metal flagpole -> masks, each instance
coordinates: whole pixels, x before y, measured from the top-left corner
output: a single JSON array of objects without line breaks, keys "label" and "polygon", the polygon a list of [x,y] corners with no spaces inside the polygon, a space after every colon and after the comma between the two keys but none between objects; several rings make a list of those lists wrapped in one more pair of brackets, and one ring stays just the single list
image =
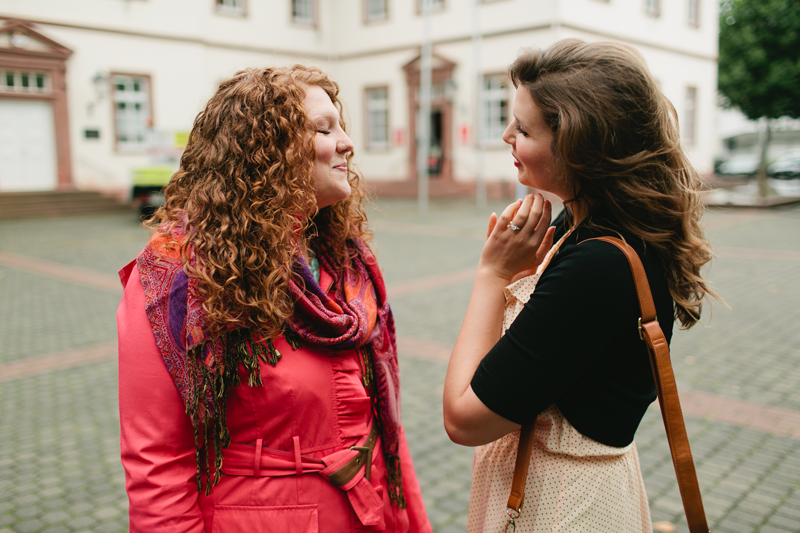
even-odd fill
[{"label": "metal flagpole", "polygon": [[426,215],[428,210],[429,182],[429,169],[428,162],[430,145],[431,111],[431,82],[432,56],[430,30],[430,19],[431,9],[430,0],[422,0],[423,30],[422,46],[420,66],[419,111],[417,123],[417,165],[418,187],[418,215]]},{"label": "metal flagpole", "polygon": [[484,93],[484,83],[481,65],[481,52],[482,36],[480,26],[480,6],[481,0],[473,0],[473,36],[474,66],[476,89],[476,123],[474,128],[476,144],[476,199],[478,208],[485,209],[487,202],[487,188],[483,173],[484,159],[484,128],[485,124]]}]

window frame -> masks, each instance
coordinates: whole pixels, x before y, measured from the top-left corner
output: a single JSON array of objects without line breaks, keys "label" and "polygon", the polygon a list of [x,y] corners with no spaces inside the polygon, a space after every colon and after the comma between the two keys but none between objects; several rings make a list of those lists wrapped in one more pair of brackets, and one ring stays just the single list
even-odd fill
[{"label": "window frame", "polygon": [[[364,124],[365,132],[365,149],[369,151],[388,151],[391,147],[390,118],[390,86],[387,84],[383,85],[373,85],[365,87],[363,93]],[[372,135],[373,129],[371,102],[375,101],[370,98],[371,93],[382,90],[385,94],[385,101],[384,113],[385,127],[384,131],[386,139],[382,142],[374,142]]]},{"label": "window frame", "polygon": [[661,14],[661,0],[644,0],[644,11],[647,16],[655,18],[659,18]]},{"label": "window frame", "polygon": [[[133,154],[139,154],[144,153],[148,150],[147,130],[152,128],[154,124],[153,104],[152,79],[151,75],[147,74],[126,72],[109,72],[110,96],[110,103],[112,107],[113,137],[114,149],[116,153]],[[145,137],[143,141],[138,143],[121,142],[119,138],[120,133],[118,113],[118,101],[117,96],[118,92],[116,80],[117,77],[122,77],[145,80],[146,86],[144,93],[146,100],[146,114],[144,123]]]},{"label": "window frame", "polygon": [[689,147],[695,146],[697,138],[697,122],[698,100],[698,86],[689,85],[685,87],[684,96],[684,111],[683,130],[681,133],[682,144]]},{"label": "window frame", "polygon": [[[290,17],[292,25],[308,28],[312,28],[316,29],[318,26],[318,4],[317,0],[290,0]],[[295,3],[303,1],[309,8],[311,13],[311,17],[309,20],[303,19],[298,19],[295,12]]]},{"label": "window frame", "polygon": [[[48,95],[52,94],[53,90],[52,78],[49,72],[24,69],[12,69],[2,68],[0,71],[0,94],[7,95]],[[22,82],[23,76],[26,76],[28,80],[28,87],[23,87]],[[40,76],[43,80],[43,87],[39,88],[36,82]],[[6,82],[10,74],[14,84],[10,86]]]},{"label": "window frame", "polygon": [[[248,16],[248,0],[214,0],[214,12],[219,15],[226,16],[244,18]],[[242,4],[237,7],[226,7],[223,3],[227,1],[238,3]]]},{"label": "window frame", "polygon": [[695,28],[700,28],[700,4],[701,0],[688,0],[687,9],[687,23],[690,27]]},{"label": "window frame", "polygon": [[384,15],[380,18],[370,17],[369,9],[368,7],[371,0],[362,0],[362,10],[363,20],[364,24],[372,24],[384,22],[388,21],[390,18],[390,0],[382,0],[384,5]]},{"label": "window frame", "polygon": [[[506,72],[485,72],[482,76],[481,98],[480,104],[483,108],[480,118],[485,122],[477,128],[476,134],[476,138],[478,145],[483,147],[500,146],[504,145],[502,138],[502,134],[508,126],[511,110],[511,86]],[[492,102],[505,102],[505,118],[500,114],[500,120],[495,124],[490,124],[491,114],[489,111]],[[501,86],[492,90],[487,87],[487,82],[493,79],[497,79],[501,80]],[[501,95],[505,98],[489,98],[492,94]],[[499,128],[499,135],[497,135],[495,128]]]},{"label": "window frame", "polygon": [[[432,6],[431,13],[432,14],[440,13],[445,11],[447,7],[447,3],[446,0],[429,0],[433,3],[434,2],[437,4]],[[416,8],[416,14],[420,16],[422,15],[422,2],[425,0],[416,0],[415,4]]]}]

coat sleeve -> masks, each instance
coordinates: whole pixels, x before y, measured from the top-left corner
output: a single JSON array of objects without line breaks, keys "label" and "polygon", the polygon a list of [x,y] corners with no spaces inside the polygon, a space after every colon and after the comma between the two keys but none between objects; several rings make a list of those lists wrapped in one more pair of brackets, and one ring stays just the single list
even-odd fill
[{"label": "coat sleeve", "polygon": [[135,265],[126,268],[127,280],[122,276],[125,289],[117,314],[119,351],[119,394],[121,459],[125,471],[127,492],[129,499],[130,532],[201,532],[205,529],[195,480],[196,470],[194,432],[176,388],[163,362],[145,312],[145,296]]}]

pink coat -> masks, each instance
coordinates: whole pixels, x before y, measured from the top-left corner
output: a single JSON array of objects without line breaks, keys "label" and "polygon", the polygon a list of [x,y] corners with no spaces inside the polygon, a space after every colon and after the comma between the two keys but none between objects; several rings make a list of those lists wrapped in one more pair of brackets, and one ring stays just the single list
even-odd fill
[{"label": "pink coat", "polygon": [[[145,312],[144,293],[134,261],[119,272],[125,288],[117,316],[119,339],[119,400],[121,431],[121,454],[129,500],[130,532],[285,532],[334,533],[362,531],[427,532],[431,530],[404,434],[401,434],[400,454],[407,509],[399,509],[389,502],[384,460],[379,439],[372,457],[370,480],[357,475],[358,482],[346,492],[319,475],[316,460],[360,444],[369,432],[372,420],[371,401],[361,382],[360,360],[356,351],[334,352],[305,343],[295,352],[283,338],[275,339],[275,347],[284,355],[275,367],[261,362],[263,387],[238,386],[228,392],[227,418],[232,444],[224,453],[223,477],[209,497],[197,492],[194,431],[175,386],[163,362]],[[330,285],[330,276],[322,272],[321,286]],[[240,368],[243,383],[247,383],[246,373]],[[256,447],[263,449],[256,462]]]}]

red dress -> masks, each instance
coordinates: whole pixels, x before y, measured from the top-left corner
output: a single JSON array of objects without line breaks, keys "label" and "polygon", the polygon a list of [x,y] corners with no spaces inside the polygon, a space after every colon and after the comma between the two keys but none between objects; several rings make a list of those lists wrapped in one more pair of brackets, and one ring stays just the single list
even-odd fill
[{"label": "red dress", "polygon": [[[134,261],[120,272],[125,288],[117,316],[119,339],[119,400],[121,431],[121,454],[129,500],[130,531],[209,532],[284,532],[337,533],[353,531],[430,532],[431,528],[404,435],[401,430],[400,454],[407,509],[400,509],[390,503],[380,438],[372,455],[370,480],[362,479],[347,493],[313,471],[314,461],[361,443],[369,432],[373,418],[371,400],[362,383],[359,357],[356,351],[332,351],[306,343],[294,351],[282,337],[275,340],[275,347],[284,355],[275,367],[260,362],[263,387],[237,386],[228,392],[227,423],[233,444],[224,452],[223,476],[208,497],[197,491],[194,430],[175,386],[160,355],[145,310],[145,296]],[[331,277],[322,270],[320,285],[327,290],[331,285]],[[248,382],[245,370],[240,369],[243,384]],[[256,462],[256,447],[261,447],[260,462]]]}]

